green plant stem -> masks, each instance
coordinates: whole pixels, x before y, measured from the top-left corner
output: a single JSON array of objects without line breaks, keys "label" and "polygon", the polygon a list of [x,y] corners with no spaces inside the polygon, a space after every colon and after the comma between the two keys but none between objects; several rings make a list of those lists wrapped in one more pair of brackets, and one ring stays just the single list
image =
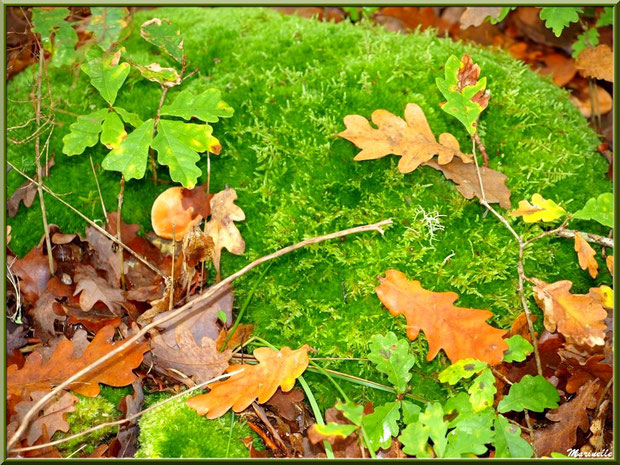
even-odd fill
[{"label": "green plant stem", "polygon": [[227,459],[229,455],[229,451],[232,438],[233,429],[234,427],[235,415],[233,410],[231,410],[231,424],[229,432],[229,436],[227,446],[225,459],[226,457]]},{"label": "green plant stem", "polygon": [[[120,188],[118,196],[117,221],[117,237],[118,241],[122,243],[121,230],[122,214],[121,216],[124,194],[125,179],[123,174],[121,174],[120,184]],[[124,267],[124,253],[122,249],[119,250],[120,260],[120,279],[121,289],[125,290],[126,288],[125,284]]]},{"label": "green plant stem", "polygon": [[[321,425],[325,425],[324,419],[323,419],[321,411],[311,390],[309,386],[302,375],[298,379],[302,387],[309,402],[316,420],[317,424]],[[331,459],[335,459],[331,445],[328,441],[323,441],[327,458]]]},{"label": "green plant stem", "polygon": [[273,263],[274,262],[270,262],[255,282],[239,312],[236,319],[234,324],[229,332],[225,342],[220,349],[220,352],[223,352],[226,348],[228,343],[234,334],[248,306],[251,301],[253,296],[259,285],[262,281],[266,275]]}]

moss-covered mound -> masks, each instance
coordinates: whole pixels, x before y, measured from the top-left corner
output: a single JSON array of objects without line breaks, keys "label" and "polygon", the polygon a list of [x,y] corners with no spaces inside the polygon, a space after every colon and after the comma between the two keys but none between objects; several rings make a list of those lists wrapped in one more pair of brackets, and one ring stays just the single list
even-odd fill
[{"label": "moss-covered mound", "polygon": [[[255,333],[276,345],[298,347],[306,342],[318,350],[318,357],[364,357],[369,336],[391,330],[405,336],[405,320],[392,318],[375,296],[376,277],[389,268],[399,269],[431,291],[458,291],[460,306],[489,309],[495,314],[492,324],[506,328],[521,310],[516,291],[517,247],[511,235],[475,201],[466,201],[440,173],[425,166],[405,176],[397,171],[397,156],[366,162],[352,161],[359,149],[334,135],[344,129],[343,118],[350,113],[367,116],[380,107],[401,116],[407,102],[421,105],[435,134],[451,131],[466,149],[468,137],[458,121],[442,112],[438,104],[443,100],[434,83],[449,55],[467,52],[480,64],[493,96],[479,123],[493,168],[507,174],[513,205],[536,191],[575,212],[590,197],[611,190],[605,160],[595,152],[597,138],[563,91],[505,54],[435,37],[431,32],[401,36],[368,25],[330,24],[285,16],[267,9],[206,9],[168,8],[137,13],[133,33],[122,45],[135,63],[168,62],[139,36],[139,25],[156,15],[169,18],[181,27],[191,67],[198,67],[201,73],[187,84],[196,88],[217,87],[235,111],[234,117],[216,124],[214,133],[223,144],[222,154],[212,158],[212,190],[235,187],[248,220],[238,224],[247,246],[245,255],[237,257],[224,252],[222,267],[224,277],[257,257],[308,237],[392,217],[396,223],[383,235],[367,233],[309,247],[278,259],[258,289],[243,320],[255,324]],[[92,218],[103,219],[87,154],[70,159],[61,153],[62,140],[75,116],[58,112],[49,151],[57,155],[48,186]],[[528,255],[527,273],[546,280],[571,279],[580,293],[595,283],[578,268],[571,241],[549,238]],[[49,70],[56,107],[72,114],[84,114],[104,105],[83,73]],[[154,115],[160,93],[159,87],[132,72],[116,103],[144,118]],[[123,217],[149,230],[151,201],[166,187],[147,180],[128,182]],[[38,202],[9,221],[13,228],[12,247],[21,255],[38,242],[42,234],[40,211]],[[14,79],[8,90],[8,126],[17,125],[33,117],[30,105],[21,103],[28,95],[33,74],[26,70]],[[67,232],[84,230],[82,221],[56,201],[47,199],[48,218]],[[34,166],[32,146],[9,144],[9,160],[33,174]],[[108,209],[114,211],[119,175],[97,170]],[[382,381],[365,362],[325,362],[332,368]],[[441,355],[430,364],[425,361],[426,343],[422,336],[411,345],[418,358],[417,370],[434,371],[447,360]],[[322,377],[306,375],[322,406],[333,403],[335,393]],[[428,399],[441,398],[443,392],[425,377],[414,375],[412,391]],[[236,282],[237,306],[244,301],[260,270]],[[344,386],[356,399],[375,398],[377,392],[358,386]],[[8,173],[8,194],[24,181],[16,173]],[[100,146],[91,152],[98,167],[106,152]],[[33,126],[11,132],[12,137],[25,138]],[[520,220],[510,220],[519,232],[526,228]],[[610,276],[604,270],[597,281],[610,283]],[[169,451],[150,445],[153,454]]]}]

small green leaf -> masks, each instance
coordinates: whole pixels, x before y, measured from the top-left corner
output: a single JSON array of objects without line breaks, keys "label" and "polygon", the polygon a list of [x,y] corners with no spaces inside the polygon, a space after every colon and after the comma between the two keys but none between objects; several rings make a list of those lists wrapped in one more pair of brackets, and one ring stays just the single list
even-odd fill
[{"label": "small green leaf", "polygon": [[77,34],[74,28],[68,22],[63,22],[56,31],[54,37],[52,56],[50,63],[53,66],[66,66],[72,64],[75,60],[75,46],[78,40]]},{"label": "small green leaf", "polygon": [[101,109],[89,114],[77,117],[76,121],[70,125],[70,132],[63,137],[63,147],[62,152],[69,156],[78,155],[84,152],[85,148],[95,146],[99,140],[99,135],[102,130],[101,124],[108,112],[106,109]]},{"label": "small green leaf", "polygon": [[119,38],[121,32],[127,24],[126,18],[128,9],[115,7],[91,7],[91,18],[90,22],[86,27],[86,31],[93,32],[93,37],[98,45],[106,52]]},{"label": "small green leaf", "polygon": [[403,446],[403,450],[406,454],[420,458],[427,458],[432,457],[432,451],[428,443],[430,428],[420,422],[416,422],[408,425],[402,432],[399,437],[399,440]]},{"label": "small green leaf", "polygon": [[397,393],[401,394],[406,392],[408,382],[411,378],[410,370],[415,363],[415,358],[409,353],[409,343],[403,339],[398,339],[396,335],[392,332],[388,332],[385,336],[379,335],[374,335],[370,340],[370,352],[367,358],[376,365],[377,370],[387,375],[389,381],[395,388]]},{"label": "small green leaf", "polygon": [[462,379],[467,379],[479,372],[487,366],[487,363],[471,358],[460,360],[446,368],[440,373],[438,378],[441,383],[449,383],[450,385],[454,385]]},{"label": "small green leaf", "polygon": [[227,317],[226,313],[220,310],[217,313],[218,319],[224,324],[228,323],[227,322]]},{"label": "small green leaf", "polygon": [[433,448],[437,457],[443,457],[447,443],[446,432],[447,434],[448,424],[443,420],[444,414],[441,404],[437,402],[427,405],[425,412],[421,413],[419,417],[420,422],[429,427],[429,436],[433,442]]},{"label": "small green leaf", "polygon": [[419,406],[408,401],[403,401],[401,402],[403,421],[406,424],[410,424],[418,421],[421,410]]},{"label": "small green leaf", "polygon": [[583,11],[583,7],[543,7],[540,11],[539,18],[545,21],[545,26],[553,31],[557,38],[559,37],[564,29],[566,27],[570,24],[579,20],[579,14]]},{"label": "small green leaf", "polygon": [[481,411],[493,405],[494,396],[496,392],[495,379],[490,369],[486,367],[480,375],[476,377],[468,390],[471,404],[475,412]]},{"label": "small green leaf", "polygon": [[322,425],[315,423],[314,427],[317,433],[327,437],[335,437],[344,439],[357,430],[357,426],[353,425],[333,423],[329,423]]},{"label": "small green leaf", "polygon": [[125,81],[130,70],[129,63],[118,63],[121,55],[121,50],[112,55],[103,55],[99,49],[91,48],[87,54],[87,62],[83,64],[81,68],[90,78],[91,83],[99,92],[102,97],[112,106],[117,96],[119,90]]},{"label": "small green leaf", "polygon": [[564,454],[556,452],[551,452],[550,456],[552,457],[550,458],[560,458],[558,459],[570,458],[570,457]]},{"label": "small green leaf", "polygon": [[[440,106],[444,111],[458,119],[465,127],[471,136],[476,132],[476,126],[478,118],[487,105],[488,100],[485,93],[486,83],[486,76],[480,79],[476,79],[474,84],[462,87],[461,82],[459,82],[459,73],[468,65],[453,55],[450,56],[445,65],[445,79],[437,78],[435,83],[447,101]],[[471,59],[467,62],[471,65]]]},{"label": "small green leaf", "polygon": [[152,140],[154,123],[153,119],[149,119],[136,129],[123,140],[119,146],[110,152],[104,159],[102,163],[102,167],[107,170],[117,171],[122,172],[126,180],[135,179],[141,179],[145,174],[148,157],[149,146]]},{"label": "small green leaf", "polygon": [[362,424],[366,433],[370,447],[375,451],[382,449],[389,449],[392,441],[392,437],[398,436],[399,430],[398,422],[400,419],[400,402],[389,402],[384,405],[376,408],[374,412],[363,417]]},{"label": "small green leaf", "polygon": [[178,121],[160,120],[156,136],[151,146],[158,152],[158,162],[169,167],[172,180],[180,183],[187,188],[193,188],[202,172],[196,165],[200,158],[198,153],[211,150],[220,144],[212,135],[212,127],[204,124],[191,124]]},{"label": "small green leaf", "polygon": [[184,59],[183,39],[180,34],[180,30],[167,19],[154,18],[143,23],[140,32],[144,40],[162,49],[179,63],[183,63]]},{"label": "small green leaf", "polygon": [[502,9],[500,13],[496,18],[490,17],[489,21],[490,21],[491,24],[496,24],[504,20],[510,11],[516,9],[516,7],[502,7]]},{"label": "small green leaf", "polygon": [[598,45],[599,41],[599,33],[597,29],[593,27],[580,34],[577,39],[572,45],[572,58],[577,59],[580,53],[584,50],[589,47]]},{"label": "small green leaf", "polygon": [[585,206],[574,214],[572,218],[586,220],[594,220],[607,227],[612,228],[614,227],[613,220],[613,193],[603,193],[596,198],[592,198],[587,201]]},{"label": "small green leaf", "polygon": [[539,375],[535,376],[525,375],[519,382],[512,385],[508,395],[503,397],[499,403],[497,408],[498,412],[504,413],[510,411],[515,411],[519,412],[525,409],[536,412],[540,412],[550,408],[557,408],[560,398],[558,393],[554,386],[543,377]]},{"label": "small green leaf", "polygon": [[533,448],[528,442],[521,437],[521,430],[517,425],[511,424],[503,415],[497,415],[495,421],[494,427],[495,433],[495,438],[493,444],[495,448],[495,458],[530,458],[533,454]]},{"label": "small green leaf", "polygon": [[33,25],[32,32],[37,33],[41,36],[41,41],[44,48],[49,51],[52,51],[51,35],[57,27],[64,23],[64,19],[70,14],[69,8],[56,8],[49,10],[44,10],[40,8],[32,8],[32,21]]},{"label": "small green leaf", "polygon": [[163,106],[161,110],[162,115],[178,116],[186,120],[189,120],[194,117],[202,121],[212,123],[217,122],[219,118],[227,118],[233,116],[233,109],[220,98],[221,95],[219,90],[211,88],[198,95],[194,95],[190,89],[185,89],[178,94],[172,104]]},{"label": "small green leaf", "polygon": [[464,392],[459,392],[456,396],[448,398],[444,406],[444,413],[449,414],[456,412],[460,415],[473,414],[473,408],[469,400],[469,396]]},{"label": "small green leaf", "polygon": [[106,115],[102,125],[101,139],[101,143],[105,145],[109,149],[116,149],[127,136],[123,123],[117,114],[113,112],[108,112]]},{"label": "small green leaf", "polygon": [[519,335],[515,335],[505,340],[508,345],[508,349],[504,353],[504,362],[520,362],[525,360],[533,351],[533,347],[531,343]]},{"label": "small green leaf", "polygon": [[115,105],[114,109],[126,124],[133,126],[134,128],[140,126],[143,122],[137,114],[129,112],[123,108],[116,106]]},{"label": "small green leaf", "polygon": [[176,69],[168,67],[162,67],[157,63],[153,63],[145,66],[139,65],[134,65],[140,72],[145,79],[156,82],[165,87],[173,87],[179,85],[181,82],[181,78]]},{"label": "small green leaf", "polygon": [[[450,421],[449,428],[456,428],[448,434],[448,444],[445,455],[447,457],[467,457],[473,455],[481,455],[485,453],[488,448],[484,445],[492,442],[494,435],[492,428],[495,414],[492,408],[487,408],[480,411],[474,411],[472,403],[465,393],[461,393],[458,408],[458,416]],[[447,407],[443,411],[448,412]]]},{"label": "small green leaf", "polygon": [[335,406],[336,409],[343,412],[344,416],[352,422],[357,426],[361,426],[362,420],[364,407],[356,404],[350,401],[348,401],[345,403],[338,401]]},{"label": "small green leaf", "polygon": [[613,7],[604,7],[603,12],[600,16],[598,20],[597,19],[596,27],[602,27],[610,25],[613,25]]}]

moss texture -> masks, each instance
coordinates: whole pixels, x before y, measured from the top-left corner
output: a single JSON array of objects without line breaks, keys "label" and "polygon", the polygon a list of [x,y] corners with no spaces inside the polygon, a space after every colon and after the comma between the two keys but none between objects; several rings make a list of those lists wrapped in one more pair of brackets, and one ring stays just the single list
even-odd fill
[{"label": "moss texture", "polygon": [[[457,120],[443,113],[438,104],[443,100],[434,83],[449,55],[467,52],[480,64],[493,96],[480,121],[481,134],[491,158],[491,167],[506,173],[514,204],[537,191],[573,212],[582,207],[588,198],[611,190],[605,160],[595,152],[597,137],[568,99],[567,93],[502,52],[437,38],[432,32],[401,36],[370,25],[330,24],[284,16],[266,9],[205,9],[171,8],[137,13],[133,32],[123,44],[127,55],[140,64],[169,61],[139,37],[139,24],[155,16],[169,18],[181,27],[191,67],[198,67],[201,73],[185,84],[200,89],[218,87],[236,115],[215,125],[214,133],[224,145],[221,156],[212,158],[212,188],[219,191],[227,185],[235,187],[248,220],[238,225],[247,245],[245,255],[237,257],[224,252],[222,267],[224,277],[258,257],[305,238],[388,218],[396,222],[382,237],[372,232],[312,246],[278,259],[256,293],[243,322],[255,324],[255,333],[277,346],[311,344],[321,357],[364,357],[370,335],[391,330],[405,336],[405,320],[392,318],[375,296],[376,277],[389,268],[398,268],[430,290],[459,292],[459,306],[488,309],[494,313],[492,324],[506,328],[521,310],[516,291],[517,246],[510,234],[476,202],[465,200],[441,174],[425,166],[406,176],[398,172],[396,156],[365,162],[352,161],[359,149],[334,135],[344,129],[343,119],[348,113],[367,116],[380,107],[401,116],[408,101],[421,105],[435,134],[452,132],[468,152],[468,136]],[[56,164],[47,183],[91,218],[102,218],[87,154],[70,159],[61,153],[62,139],[74,117],[58,112],[49,151],[56,154]],[[594,281],[579,269],[571,241],[549,238],[532,249],[527,258],[526,273],[546,280],[571,279],[577,292],[612,280],[606,270]],[[104,105],[83,74],[49,71],[56,107],[82,115]],[[150,230],[149,207],[158,193],[168,187],[145,180],[127,183],[123,218]],[[147,118],[154,114],[160,94],[158,86],[132,72],[116,103]],[[11,221],[13,249],[21,255],[39,241],[42,231],[38,201]],[[28,70],[17,76],[8,88],[8,126],[13,126],[32,118],[31,106],[16,101],[27,99],[33,74]],[[47,203],[49,219],[67,232],[84,230],[84,222],[49,197]],[[418,360],[416,369],[432,373],[447,362],[443,354],[427,364],[425,339],[421,336],[410,345]],[[33,174],[34,168],[32,145],[9,145],[9,160]],[[119,175],[97,170],[109,211],[115,209]],[[321,376],[308,374],[312,389],[323,407],[333,404],[336,392]],[[364,362],[330,362],[328,367],[385,382]],[[415,375],[412,392],[430,399],[441,399],[445,394],[425,377]],[[243,302],[260,270],[236,281],[236,304]],[[355,400],[378,400],[383,395],[351,384],[344,386]],[[509,219],[517,231],[533,235],[541,231],[538,226],[526,226],[518,219]],[[8,193],[24,181],[16,173],[8,173]],[[99,146],[90,151],[98,167],[106,151]],[[10,135],[23,138],[33,130],[31,125]],[[601,232],[593,223],[582,223],[585,230]],[[430,227],[434,216],[444,230]]]}]

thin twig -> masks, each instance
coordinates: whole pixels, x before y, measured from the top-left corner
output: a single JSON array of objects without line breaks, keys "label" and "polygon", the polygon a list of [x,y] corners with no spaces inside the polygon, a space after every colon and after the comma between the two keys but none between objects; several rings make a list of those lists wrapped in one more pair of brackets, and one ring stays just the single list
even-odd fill
[{"label": "thin twig", "polygon": [[36,185],[41,185],[42,189],[64,205],[70,209],[83,219],[90,225],[110,240],[117,244],[141,262],[151,270],[165,279],[168,277],[145,258],[140,255],[119,240],[113,235],[109,233],[94,222],[77,209],[63,199],[44,184],[38,182],[29,176],[10,162],[8,160],[6,164],[24,177]]},{"label": "thin twig", "polygon": [[539,457],[535,444],[534,432],[528,411],[529,410],[524,410],[525,419],[527,426],[529,430],[530,439],[530,443],[533,449],[534,455],[534,457]]},{"label": "thin twig", "polygon": [[107,213],[104,201],[100,187],[100,186],[94,165],[93,159],[92,158],[92,154],[89,153],[89,157],[92,170],[99,196],[101,204],[104,217],[107,221]]},{"label": "thin twig", "polygon": [[494,367],[490,366],[491,370],[495,376],[502,380],[505,383],[509,385],[513,385],[513,381],[512,383],[506,376],[501,373],[496,369]]},{"label": "thin twig", "polygon": [[[119,243],[122,243],[121,227],[122,221],[122,208],[124,196],[124,192],[125,182],[124,174],[121,174],[119,194],[118,195],[117,220],[117,238]],[[120,281],[121,289],[124,290],[126,289],[125,283],[124,266],[124,254],[122,249],[119,254],[120,262]]]},{"label": "thin twig", "polygon": [[169,301],[169,306],[168,310],[171,311],[173,307],[174,301],[175,285],[174,278],[175,265],[176,247],[175,228],[175,224],[173,221],[172,226],[172,249],[171,256],[172,254],[170,279],[171,285],[171,289]]},{"label": "thin twig", "polygon": [[12,449],[11,452],[24,452],[58,445],[86,435],[98,430],[123,424],[132,421],[150,411],[160,407],[165,404],[196,390],[200,389],[210,384],[243,372],[245,368],[242,368],[233,372],[227,373],[196,385],[186,390],[161,401],[141,411],[122,419],[116,421],[103,423],[67,437],[47,443],[28,447]]},{"label": "thin twig", "polygon": [[518,273],[518,291],[525,314],[532,342],[538,375],[543,376],[542,366],[538,346],[538,341],[536,337],[530,310],[524,290],[524,281],[526,278],[524,271],[524,252],[525,248],[522,242],[519,246]]},{"label": "thin twig", "polygon": [[113,350],[82,369],[59,384],[32,406],[24,416],[17,430],[7,445],[7,450],[11,450],[25,431],[34,415],[51,399],[59,392],[81,378],[85,375],[125,350],[140,339],[152,329],[174,318],[183,313],[189,312],[198,305],[210,298],[222,288],[261,264],[274,259],[310,244],[314,244],[324,241],[362,232],[375,231],[383,235],[384,231],[381,227],[394,223],[390,218],[377,223],[352,228],[308,239],[281,249],[271,254],[262,257],[252,262],[223,280],[210,287],[203,293],[186,304],[165,316],[145,326]]},{"label": "thin twig", "polygon": [[614,248],[614,241],[612,238],[600,236],[595,234],[583,232],[572,230],[565,229],[557,232],[556,235],[560,237],[569,238],[574,238],[576,233],[579,233],[587,242],[596,243],[603,246],[610,248]]},{"label": "thin twig", "polygon": [[473,137],[483,157],[483,165],[487,168],[489,168],[489,158],[484,145],[480,139],[480,138],[477,132],[475,132]]}]

